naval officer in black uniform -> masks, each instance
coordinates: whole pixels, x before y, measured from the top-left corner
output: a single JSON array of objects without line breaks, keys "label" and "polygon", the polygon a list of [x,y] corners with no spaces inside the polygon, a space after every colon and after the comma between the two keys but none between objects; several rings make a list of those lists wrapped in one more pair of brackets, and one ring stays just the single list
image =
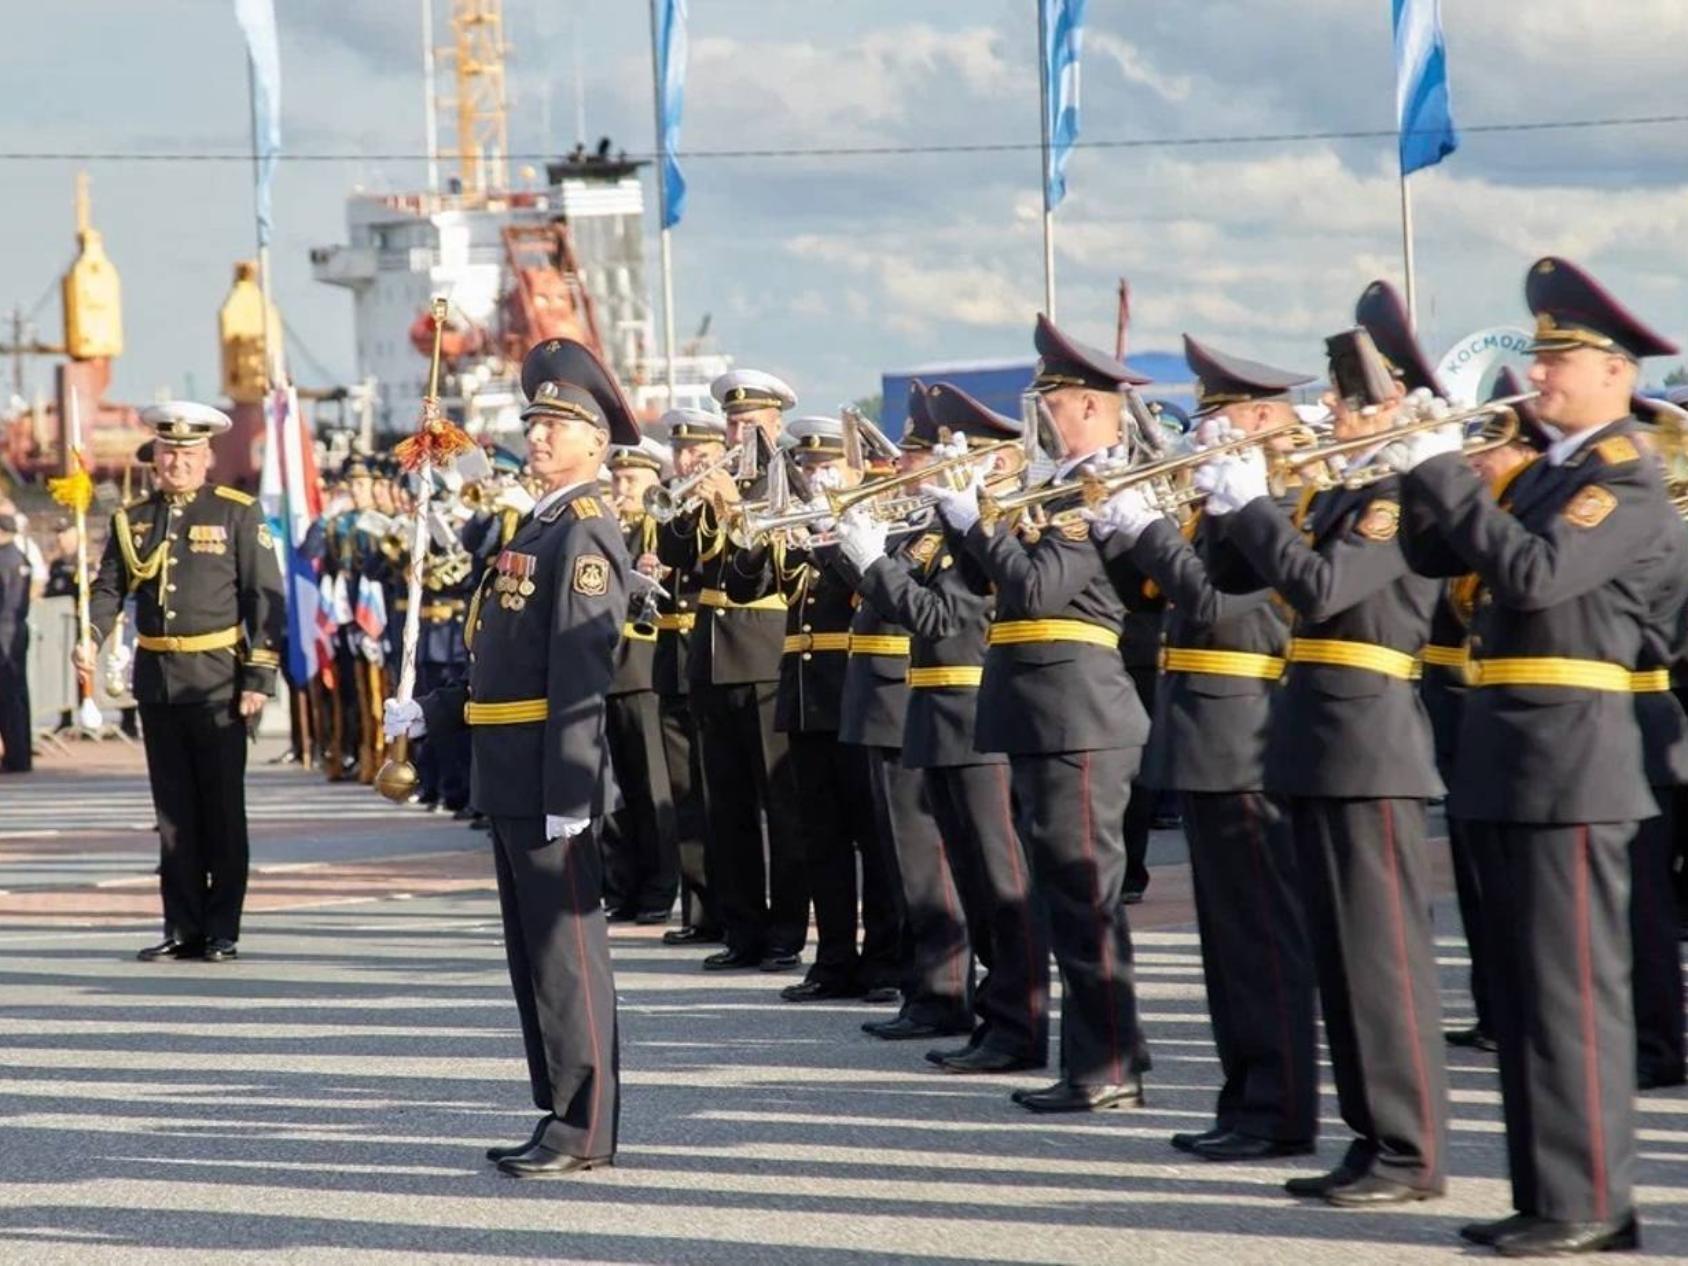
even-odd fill
[{"label": "naval officer in black uniform", "polygon": [[0,772],[28,772],[32,766],[32,729],[27,673],[27,655],[29,640],[28,616],[34,580],[33,569],[18,542],[16,518],[10,513],[0,513]]},{"label": "naval officer in black uniform", "polygon": [[1548,256],[1530,267],[1524,294],[1537,323],[1530,383],[1540,393],[1535,409],[1555,441],[1512,485],[1508,508],[1497,505],[1458,455],[1459,437],[1434,431],[1401,445],[1391,458],[1404,470],[1408,531],[1443,557],[1418,561],[1426,570],[1475,571],[1482,584],[1470,636],[1473,688],[1467,699],[1451,808],[1465,820],[1482,865],[1514,1216],[1464,1228],[1461,1235],[1510,1255],[1563,1254],[1635,1247],[1640,1241],[1632,1188],[1635,1162],[1635,1037],[1630,989],[1629,847],[1639,821],[1655,814],[1635,708],[1634,673],[1642,665],[1656,595],[1675,559],[1671,536],[1682,531],[1655,464],[1642,452],[1629,406],[1642,358],[1677,352],[1570,261]]},{"label": "naval officer in black uniform", "polygon": [[[1265,791],[1269,704],[1283,668],[1289,623],[1270,589],[1231,595],[1216,588],[1205,564],[1213,526],[1200,512],[1181,530],[1138,488],[1124,488],[1102,508],[1094,529],[1165,591],[1168,608],[1145,780],[1152,787],[1176,791],[1188,843],[1210,1018],[1223,1076],[1211,1130],[1173,1135],[1173,1146],[1213,1161],[1253,1160],[1311,1152],[1317,1127],[1314,971],[1307,940],[1293,836],[1280,802]],[[1310,378],[1222,353],[1185,335],[1185,355],[1194,376],[1204,438],[1281,433],[1298,422],[1287,393]]]},{"label": "naval officer in black uniform", "polygon": [[134,594],[137,655],[133,675],[161,841],[160,879],[167,939],[139,954],[143,960],[199,958],[215,962],[236,958],[249,861],[244,785],[248,730],[273,694],[286,613],[273,537],[253,497],[206,481],[211,437],[231,427],[227,416],[209,406],[177,401],[143,410],[142,420],[155,431],[156,492],[117,511],[89,598],[93,646],[105,640],[128,594]]},{"label": "naval officer in black uniform", "polygon": [[467,724],[473,743],[472,802],[490,817],[507,955],[525,1045],[533,1099],[543,1115],[526,1143],[487,1151],[502,1172],[515,1177],[555,1177],[610,1163],[615,1155],[620,1107],[616,1002],[602,901],[602,867],[595,831],[616,800],[606,740],[604,695],[614,675],[615,651],[627,613],[629,562],[616,518],[598,494],[597,473],[610,444],[640,442],[632,412],[610,373],[586,347],[571,340],[550,340],[532,349],[523,365],[530,468],[546,489],[484,576],[468,624],[471,658],[468,681],[405,705],[389,700],[384,726],[388,735],[447,732]]},{"label": "naval officer in black uniform", "polygon": [[[996,604],[977,707],[976,747],[1009,757],[1018,832],[1030,860],[1034,887],[1046,906],[1054,952],[1062,979],[1061,1079],[1043,1090],[1014,1092],[1014,1101],[1031,1111],[1065,1112],[1141,1106],[1148,1053],[1139,1022],[1129,930],[1122,898],[1126,859],[1121,831],[1131,782],[1150,728],[1118,650],[1127,608],[1117,576],[1111,578],[1075,494],[1072,505],[1053,504],[1047,528],[986,523],[977,482],[964,493],[932,488],[957,553],[966,555],[996,587]],[[1033,388],[1041,393],[1068,452],[1055,478],[1074,481],[1122,440],[1123,386],[1144,381],[1112,357],[1071,340],[1040,314],[1034,337],[1040,360]]]},{"label": "naval officer in black uniform", "polygon": [[[1263,453],[1245,450],[1204,465],[1195,475],[1225,553],[1213,568],[1220,587],[1250,591],[1268,583],[1294,612],[1285,675],[1270,715],[1265,790],[1285,799],[1293,830],[1328,1045],[1343,1119],[1355,1136],[1338,1166],[1323,1177],[1289,1179],[1291,1194],[1317,1196],[1341,1207],[1365,1207],[1429,1199],[1443,1193],[1448,1168],[1445,1056],[1430,921],[1430,859],[1426,839],[1426,800],[1440,794],[1428,721],[1413,681],[1439,586],[1410,570],[1399,539],[1400,495],[1391,471],[1365,485],[1306,492],[1296,511],[1287,515],[1268,493]],[[1337,440],[1377,437],[1401,413],[1399,385],[1377,408],[1359,409],[1335,400]],[[1375,465],[1381,437],[1344,463],[1348,477]]]}]

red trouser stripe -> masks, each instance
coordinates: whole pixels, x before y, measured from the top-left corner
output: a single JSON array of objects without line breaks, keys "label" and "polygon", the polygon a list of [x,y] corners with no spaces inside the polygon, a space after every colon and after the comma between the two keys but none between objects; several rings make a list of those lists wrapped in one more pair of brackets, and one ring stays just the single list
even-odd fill
[{"label": "red trouser stripe", "polygon": [[[590,1159],[597,1159],[596,1147],[601,1101],[605,1088],[604,1073],[611,1063],[600,1044],[600,1037],[592,1002],[590,981],[582,991],[585,1002],[589,1035],[595,1068],[592,1074],[593,1084],[584,1156]],[[584,932],[584,921],[588,911],[596,912],[581,893],[572,858],[571,841],[565,838],[561,841],[564,863],[576,907],[575,934],[583,979],[589,961]],[[553,1112],[560,1106],[553,1104]]]},{"label": "red trouser stripe", "polygon": [[1105,910],[1099,871],[1095,855],[1091,806],[1091,754],[1087,752],[1081,756],[1081,780],[1080,793],[1082,832],[1086,856],[1089,863],[1095,892],[1094,901],[1100,926],[1100,959],[1106,993],[1106,1005],[1112,1072],[1112,1084],[1122,1084],[1124,1079],[1115,1014],[1114,996],[1115,990],[1111,940],[1111,920],[1120,916],[1117,911]]},{"label": "red trouser stripe", "polygon": [[[1293,1123],[1294,1105],[1296,1101],[1295,1064],[1287,995],[1275,936],[1269,930],[1263,938],[1267,947],[1277,1006],[1283,1062],[1284,1090],[1282,1105],[1283,1120]],[[1263,851],[1264,838],[1254,796],[1244,793],[1239,799],[1248,828],[1251,858],[1256,881],[1256,893],[1263,898],[1267,888]]]},{"label": "red trouser stripe", "polygon": [[1403,1005],[1408,1026],[1414,1072],[1417,1083],[1422,1135],[1425,1149],[1424,1166],[1428,1176],[1437,1173],[1436,1141],[1430,1091],[1418,1021],[1412,978],[1407,950],[1404,908],[1401,891],[1393,818],[1392,803],[1383,801],[1385,860],[1388,869],[1392,902],[1392,919],[1396,952],[1400,973]]},{"label": "red trouser stripe", "polygon": [[1003,822],[1009,847],[1008,854],[1016,892],[1025,908],[1028,925],[1024,941],[1027,964],[1027,1006],[1032,1032],[1036,1032],[1041,1013],[1036,982],[1039,977],[1033,938],[1030,934],[1031,909],[1027,881],[1022,867],[1020,851],[1022,847],[1013,818],[1011,785],[1009,779],[1009,766],[1000,763],[997,767]]},{"label": "red trouser stripe", "polygon": [[1584,1053],[1587,1112],[1590,1124],[1590,1175],[1594,1190],[1596,1219],[1603,1220],[1609,1218],[1604,1127],[1602,1109],[1597,1026],[1594,994],[1590,920],[1589,827],[1579,827],[1574,885],[1575,896],[1577,956],[1582,1014],[1582,1037]]}]

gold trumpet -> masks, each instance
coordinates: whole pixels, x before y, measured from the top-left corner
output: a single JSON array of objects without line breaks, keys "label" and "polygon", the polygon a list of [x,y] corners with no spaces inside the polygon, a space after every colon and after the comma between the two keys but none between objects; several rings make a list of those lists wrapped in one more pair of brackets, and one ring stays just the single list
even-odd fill
[{"label": "gold trumpet", "polygon": [[1305,482],[1325,491],[1336,488],[1356,489],[1395,475],[1397,470],[1377,461],[1345,471],[1342,460],[1350,455],[1377,450],[1408,436],[1449,426],[1464,428],[1468,423],[1484,418],[1484,431],[1465,440],[1461,452],[1468,457],[1491,451],[1515,441],[1521,429],[1517,406],[1538,397],[1538,392],[1527,392],[1495,399],[1477,406],[1436,417],[1424,417],[1363,436],[1320,444],[1285,456],[1285,464]]},{"label": "gold trumpet", "polygon": [[698,489],[705,479],[716,471],[723,471],[741,482],[756,479],[759,470],[761,453],[758,428],[749,428],[738,447],[733,448],[686,477],[668,486],[656,484],[646,490],[643,499],[644,511],[662,525],[695,508],[701,499]]}]

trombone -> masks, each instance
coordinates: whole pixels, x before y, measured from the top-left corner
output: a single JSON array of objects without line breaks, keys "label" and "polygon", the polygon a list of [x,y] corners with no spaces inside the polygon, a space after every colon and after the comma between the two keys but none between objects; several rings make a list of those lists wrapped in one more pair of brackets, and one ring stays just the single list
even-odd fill
[{"label": "trombone", "polygon": [[1468,457],[1497,449],[1516,440],[1521,429],[1517,406],[1538,397],[1537,391],[1497,398],[1480,405],[1437,417],[1427,416],[1363,436],[1320,444],[1285,456],[1283,461],[1297,476],[1320,490],[1361,488],[1398,473],[1382,462],[1373,462],[1343,470],[1344,460],[1351,455],[1377,451],[1408,436],[1448,426],[1461,427],[1480,419],[1484,422],[1482,432],[1466,439],[1461,452]]}]

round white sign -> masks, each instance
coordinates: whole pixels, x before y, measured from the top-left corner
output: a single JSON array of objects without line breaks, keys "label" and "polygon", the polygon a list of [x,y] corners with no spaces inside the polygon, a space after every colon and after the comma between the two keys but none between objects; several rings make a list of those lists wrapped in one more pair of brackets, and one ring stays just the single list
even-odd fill
[{"label": "round white sign", "polygon": [[1451,401],[1462,406],[1472,406],[1488,397],[1495,379],[1503,368],[1512,368],[1522,382],[1532,358],[1527,350],[1534,338],[1530,332],[1517,327],[1497,326],[1477,331],[1457,341],[1443,356],[1437,366],[1437,375],[1446,388]]}]

